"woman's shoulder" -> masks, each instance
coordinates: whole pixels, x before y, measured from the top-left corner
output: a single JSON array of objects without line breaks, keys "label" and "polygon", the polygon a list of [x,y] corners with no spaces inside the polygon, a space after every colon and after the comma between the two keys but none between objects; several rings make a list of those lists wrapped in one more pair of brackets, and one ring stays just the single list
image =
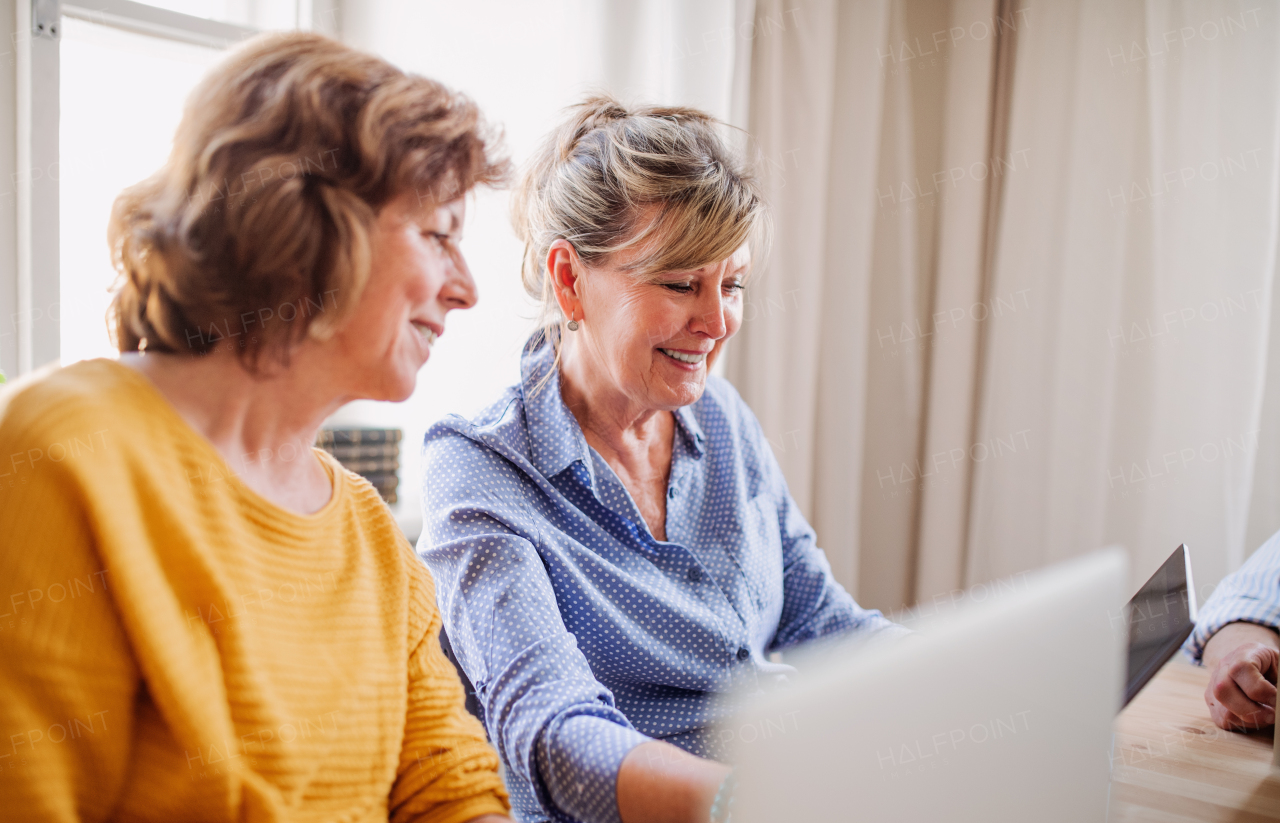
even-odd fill
[{"label": "woman's shoulder", "polygon": [[346,563],[357,565],[366,554],[374,558],[374,564],[382,578],[378,585],[383,594],[379,599],[380,606],[387,615],[402,615],[401,604],[407,604],[407,629],[411,651],[438,618],[434,580],[377,489],[366,479],[342,467],[341,463],[326,452],[316,449],[316,456],[334,472],[334,478],[344,484],[345,505],[349,507],[359,525],[356,529],[333,529],[356,537],[347,539],[359,542],[359,547],[352,546]]},{"label": "woman's shoulder", "polygon": [[750,408],[730,381],[718,376],[712,375],[708,377],[702,397],[692,405],[692,411],[704,429],[719,425],[726,425],[737,435],[755,432],[759,427],[756,417]]},{"label": "woman's shoulder", "polygon": [[509,387],[492,403],[470,418],[451,413],[433,424],[426,433],[424,444],[424,459],[428,465],[440,460],[494,453],[509,459],[513,457],[528,457],[528,431],[519,387]]},{"label": "woman's shoulder", "polygon": [[127,367],[110,360],[99,359],[79,362],[66,367],[47,367],[0,388],[0,441],[8,445],[27,444],[89,443],[91,439],[105,440],[113,434],[122,435],[135,426],[141,416],[136,381],[140,378]]},{"label": "woman's shoulder", "polygon": [[708,375],[705,391],[699,403],[706,403],[719,409],[736,412],[740,409],[746,409],[746,405],[734,385],[728,379],[715,375]]},{"label": "woman's shoulder", "polygon": [[508,389],[492,404],[470,418],[452,414],[433,424],[426,433],[423,449],[423,484],[424,506],[430,508],[453,505],[462,500],[490,499],[495,496],[504,497],[509,504],[538,472],[533,463],[530,440],[522,398],[518,389]]}]

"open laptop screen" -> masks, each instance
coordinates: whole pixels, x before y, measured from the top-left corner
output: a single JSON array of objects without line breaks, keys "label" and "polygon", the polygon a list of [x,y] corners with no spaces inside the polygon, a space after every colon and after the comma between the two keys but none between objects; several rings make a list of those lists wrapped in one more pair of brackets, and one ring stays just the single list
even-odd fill
[{"label": "open laptop screen", "polygon": [[1194,628],[1196,606],[1188,553],[1185,544],[1179,546],[1134,596],[1126,607],[1125,614],[1129,632],[1126,686],[1124,704],[1128,704],[1183,643]]}]

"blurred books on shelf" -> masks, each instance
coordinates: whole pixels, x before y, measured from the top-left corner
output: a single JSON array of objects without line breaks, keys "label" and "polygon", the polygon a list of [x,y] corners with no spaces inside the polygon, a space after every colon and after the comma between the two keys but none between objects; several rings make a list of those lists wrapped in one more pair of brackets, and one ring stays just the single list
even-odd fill
[{"label": "blurred books on shelf", "polygon": [[395,457],[371,459],[353,459],[334,454],[347,469],[365,476],[377,473],[396,473],[399,468],[399,462]]},{"label": "blurred books on shelf", "polygon": [[403,432],[399,429],[355,428],[324,428],[320,432],[315,445],[333,455],[345,468],[363,477],[373,485],[389,505],[397,501],[400,440]]},{"label": "blurred books on shelf", "polygon": [[340,460],[387,459],[396,459],[399,454],[399,442],[386,444],[362,445],[339,444],[322,446]]},{"label": "blurred books on shelf", "polygon": [[360,428],[323,428],[320,433],[317,445],[328,450],[332,446],[369,445],[377,445],[398,444],[402,437],[402,431],[398,429]]}]

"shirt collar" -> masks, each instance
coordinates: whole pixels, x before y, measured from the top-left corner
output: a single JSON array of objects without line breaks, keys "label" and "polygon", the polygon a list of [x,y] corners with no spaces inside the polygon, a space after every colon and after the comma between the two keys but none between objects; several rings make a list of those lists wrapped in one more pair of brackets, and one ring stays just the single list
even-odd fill
[{"label": "shirt collar", "polygon": [[564,404],[559,387],[559,377],[554,348],[541,332],[537,332],[526,342],[521,359],[521,389],[530,439],[531,462],[544,477],[553,477],[578,460],[582,460],[585,468],[591,472],[589,447],[577,421]]},{"label": "shirt collar", "polygon": [[[521,359],[521,389],[530,437],[531,462],[544,477],[553,477],[580,459],[590,473],[592,466],[589,447],[578,423],[563,401],[559,386],[559,375],[553,346],[539,331],[526,342]],[[674,413],[674,417],[693,454],[700,458],[705,452],[706,437],[690,405],[679,408]]]},{"label": "shirt collar", "polygon": [[678,426],[683,432],[687,442],[695,456],[700,458],[705,450],[705,435],[699,424],[693,411],[693,404],[679,408],[675,411],[674,416]]}]

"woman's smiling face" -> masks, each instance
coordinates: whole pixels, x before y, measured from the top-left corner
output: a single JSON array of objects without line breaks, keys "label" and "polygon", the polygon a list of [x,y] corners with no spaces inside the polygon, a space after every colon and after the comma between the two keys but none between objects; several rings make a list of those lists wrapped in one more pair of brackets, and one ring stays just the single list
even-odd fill
[{"label": "woman's smiling face", "polygon": [[[582,361],[575,365],[593,386],[619,394],[636,410],[671,411],[699,400],[705,388],[707,376],[726,343],[741,326],[744,282],[750,267],[750,252],[746,243],[729,258],[694,270],[639,276],[625,267],[642,253],[635,248],[614,254],[603,267],[586,269],[566,241],[557,241],[549,254],[549,265],[565,315],[579,320],[581,330],[570,332],[574,358]],[[571,293],[565,293],[565,275],[572,277]],[[577,274],[569,273],[557,265],[558,257]]]},{"label": "woman's smiling face", "polygon": [[457,244],[465,217],[465,200],[459,199],[441,205],[421,204],[412,192],[389,202],[379,214],[370,233],[371,269],[368,281],[350,321],[336,334],[332,343],[334,372],[344,375],[354,397],[396,401],[407,399],[414,390],[417,374],[429,357],[436,339],[444,333],[447,312],[472,307],[477,299],[475,285]]}]

